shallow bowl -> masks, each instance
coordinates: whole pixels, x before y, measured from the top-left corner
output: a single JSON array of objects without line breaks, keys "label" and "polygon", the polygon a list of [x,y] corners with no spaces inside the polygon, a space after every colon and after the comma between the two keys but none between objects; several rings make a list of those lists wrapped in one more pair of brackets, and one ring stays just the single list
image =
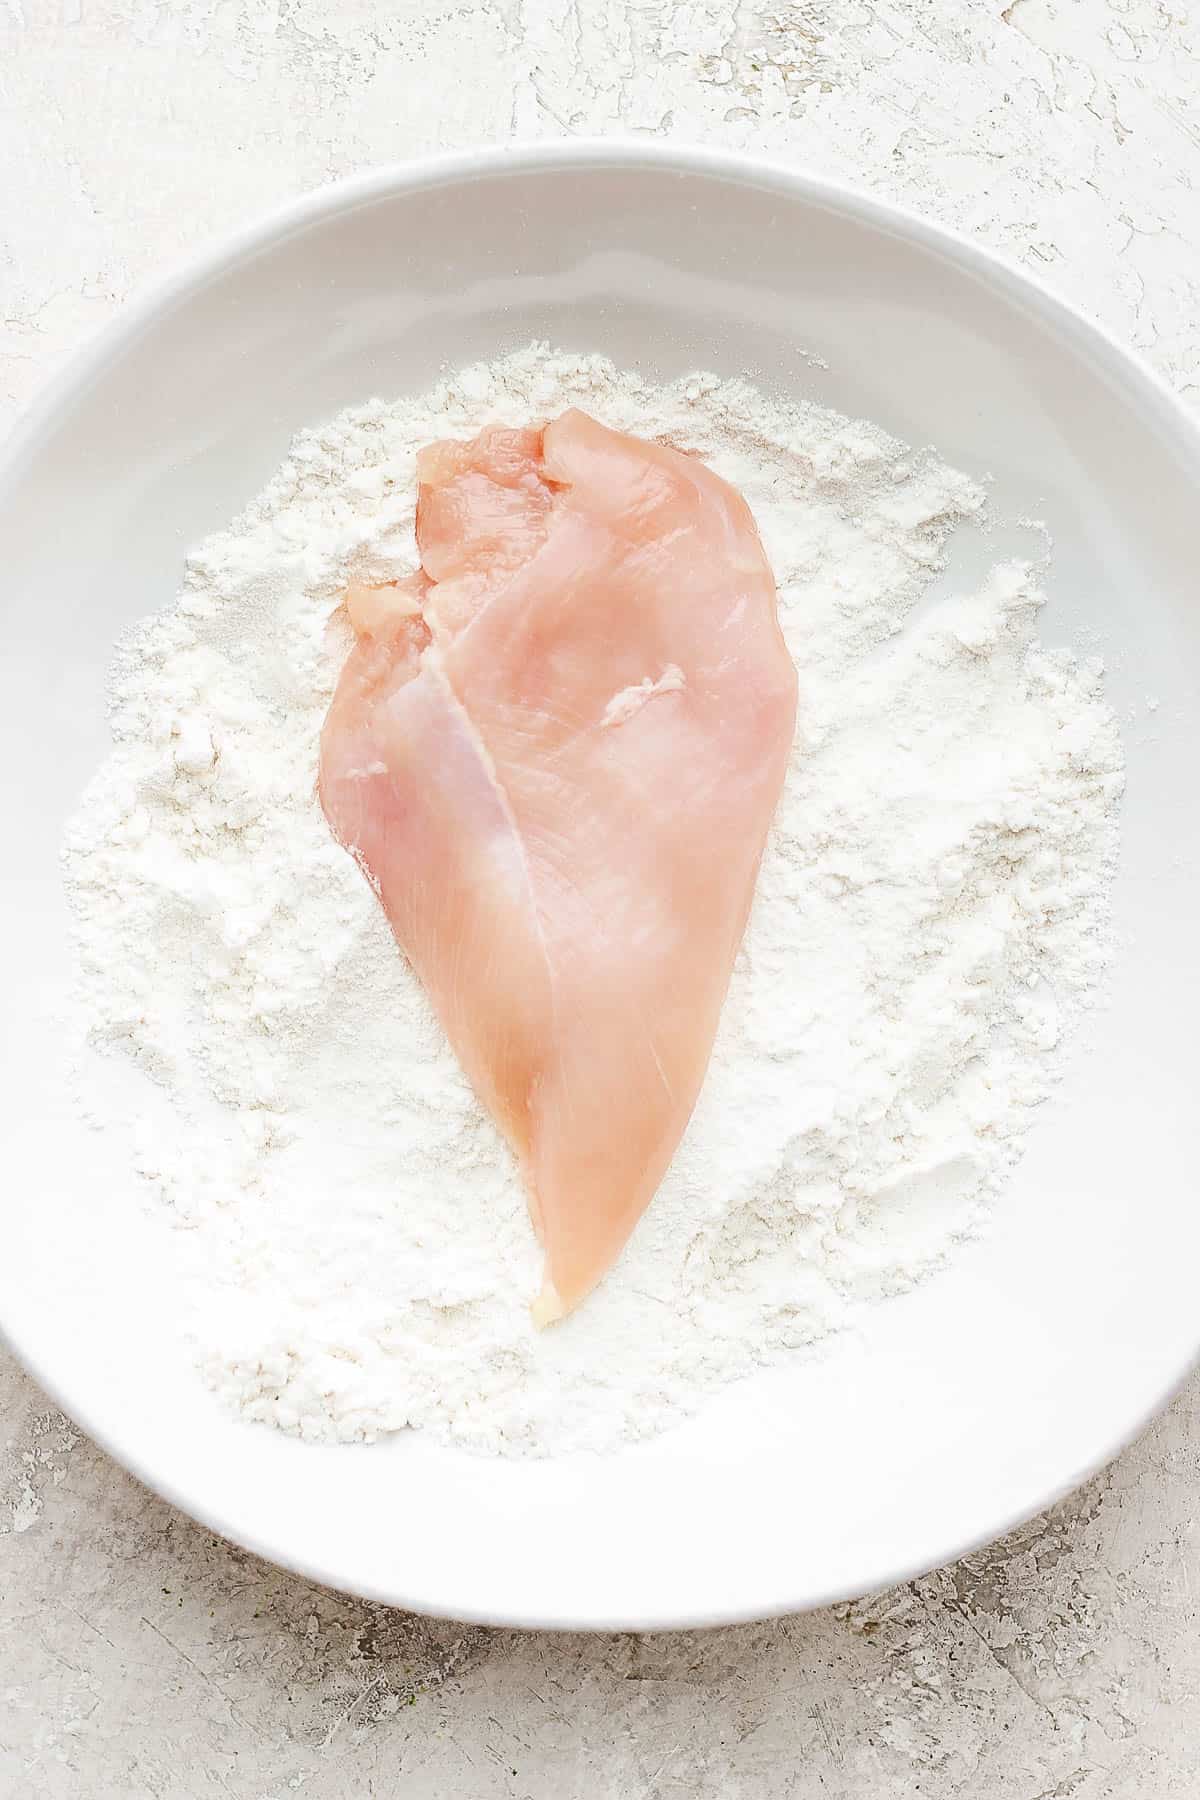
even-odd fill
[{"label": "shallow bowl", "polygon": [[[7,851],[0,934],[6,1170],[0,1225],[0,1324],[31,1372],[78,1422],[146,1483],[228,1538],[320,1580],[385,1602],[479,1620],[582,1628],[704,1624],[801,1608],[865,1590],[946,1560],[1042,1507],[1113,1453],[1171,1393],[1198,1347],[1200,1108],[1196,1103],[1200,614],[1196,591],[1200,442],[1195,425],[1151,374],[1068,307],[979,249],[869,197],[746,159],[635,145],[558,145],[425,162],[349,181],[290,206],[199,259],[126,313],[61,375],[9,443],[0,470],[0,563],[6,590],[0,741]],[[1113,700],[1128,719],[1129,784],[1116,908],[1121,944],[1110,1000],[1063,1090],[1045,1109],[988,1237],[919,1291],[876,1309],[854,1341],[724,1396],[682,1431],[611,1457],[489,1463],[412,1436],[370,1447],[314,1447],[224,1417],[202,1387],[176,1328],[171,1286],[151,1257],[136,1179],[103,1137],[76,1120],[64,1088],[58,1013],[69,975],[57,853],[62,822],[106,749],[102,682],[116,633],[173,596],[185,549],[230,519],[280,463],[293,432],[358,400],[425,389],[440,371],[535,339],[607,354],[659,377],[701,365],[865,416],[992,483],[998,510],[1045,520],[1055,545],[1046,638],[1104,650]]]}]

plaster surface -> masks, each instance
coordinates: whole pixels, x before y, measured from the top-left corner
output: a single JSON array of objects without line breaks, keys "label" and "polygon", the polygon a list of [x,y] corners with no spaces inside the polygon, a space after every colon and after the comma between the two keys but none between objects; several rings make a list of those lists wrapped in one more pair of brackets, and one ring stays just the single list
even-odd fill
[{"label": "plaster surface", "polygon": [[[148,1795],[168,1800],[360,1800],[502,1800],[1194,1800],[1200,1792],[1200,1541],[1200,1381],[1110,1469],[1048,1515],[954,1567],[839,1609],[700,1635],[529,1636],[422,1620],[328,1593],[229,1547],[146,1493],[69,1424],[0,1352],[0,1796],[36,1800]],[[1179,391],[1200,402],[1200,13],[1176,0],[392,0],[0,0],[0,430],[5,429],[64,355],[170,261],[278,201],[327,179],[418,152],[514,138],[632,131],[757,149],[863,184],[971,233],[1033,269],[1145,353]]]}]

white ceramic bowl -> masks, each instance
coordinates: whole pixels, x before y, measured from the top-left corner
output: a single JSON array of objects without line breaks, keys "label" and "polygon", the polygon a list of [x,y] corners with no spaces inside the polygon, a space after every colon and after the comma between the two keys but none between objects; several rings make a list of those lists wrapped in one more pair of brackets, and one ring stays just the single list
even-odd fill
[{"label": "white ceramic bowl", "polygon": [[[6,1173],[0,1225],[0,1322],[33,1374],[88,1431],[151,1486],[231,1539],[329,1583],[389,1602],[465,1618],[561,1626],[698,1624],[800,1608],[866,1589],[947,1559],[1042,1506],[1113,1452],[1179,1382],[1198,1344],[1200,1107],[1196,1103],[1197,919],[1200,437],[1165,388],[1082,318],[978,249],[876,201],[796,174],[729,157],[632,145],[555,145],[420,164],[345,183],[293,205],[196,262],[95,341],[52,388],[10,444],[0,475],[0,563],[6,595],[0,726],[6,852],[0,930]],[[1056,543],[1047,639],[1103,645],[1116,704],[1132,709],[1125,850],[1116,903],[1125,944],[1093,1048],[1041,1120],[989,1238],[938,1280],[873,1314],[865,1341],[725,1396],[685,1431],[611,1458],[488,1463],[411,1438],[368,1448],[315,1448],[223,1417],[202,1388],[174,1331],[171,1289],[153,1275],[135,1180],[64,1099],[55,1006],[67,979],[57,845],[63,818],[106,749],[101,679],[118,629],[172,597],[185,548],[228,520],[281,461],[292,432],[357,400],[427,387],[437,371],[537,337],[668,375],[700,364],[820,398],[993,477],[1000,509],[1045,518]]]}]

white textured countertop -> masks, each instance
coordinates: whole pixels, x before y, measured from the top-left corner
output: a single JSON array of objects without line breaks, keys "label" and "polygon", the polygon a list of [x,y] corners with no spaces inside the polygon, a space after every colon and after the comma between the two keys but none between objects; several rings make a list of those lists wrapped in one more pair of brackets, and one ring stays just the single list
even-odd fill
[{"label": "white textured countertop", "polygon": [[[233,1550],[137,1487],[54,1411],[12,1362],[0,1355],[0,1800],[124,1796],[424,1800],[775,1800],[1163,1800],[1200,1795],[1200,1640],[1191,1586],[1200,1587],[1200,1383],[1112,1468],[1048,1516],[955,1567],[850,1606],[766,1625],[691,1635],[554,1638],[437,1624],[338,1597]],[[166,0],[0,0],[0,430],[34,393],[60,357],[170,260],[288,195],[377,162],[486,140],[628,131],[760,149],[866,185],[992,243],[1091,311],[1200,404],[1200,18],[1180,0],[798,0],[762,6],[699,0]]]}]

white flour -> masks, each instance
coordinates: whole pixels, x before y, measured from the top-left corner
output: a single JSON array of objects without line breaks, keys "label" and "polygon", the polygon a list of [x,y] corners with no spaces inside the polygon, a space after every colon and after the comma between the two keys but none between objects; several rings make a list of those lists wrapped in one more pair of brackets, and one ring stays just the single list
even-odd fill
[{"label": "white flour", "polygon": [[[539,1454],[655,1434],[693,1411],[711,1389],[824,1338],[869,1302],[917,1282],[976,1224],[1055,1079],[1062,1040],[1101,975],[1123,758],[1097,667],[1037,644],[1038,589],[1028,566],[998,566],[977,593],[918,604],[935,578],[954,524],[983,516],[983,494],[967,479],[861,425],[702,375],[660,390],[595,359],[533,349],[460,374],[419,400],[365,406],[299,438],[280,473],[240,521],[192,555],[179,605],[143,623],[122,649],[113,683],[114,748],[67,831],[64,863],[78,921],[80,1036],[144,1070],[124,1111],[105,1099],[105,1128],[129,1131],[135,1164],[179,1225],[181,1284],[205,1373],[232,1408],[307,1436],[351,1440],[410,1425],[485,1451]],[[336,610],[348,568],[376,576],[412,568],[413,456],[428,439],[551,414],[574,402],[613,424],[698,450],[750,500],[779,581],[782,622],[801,674],[800,725],[791,771],[704,1093],[670,1173],[614,1273],[571,1320],[539,1335],[528,1320],[540,1262],[511,1160],[467,1088],[356,864],[332,842],[313,795],[317,735],[348,637]]]}]

